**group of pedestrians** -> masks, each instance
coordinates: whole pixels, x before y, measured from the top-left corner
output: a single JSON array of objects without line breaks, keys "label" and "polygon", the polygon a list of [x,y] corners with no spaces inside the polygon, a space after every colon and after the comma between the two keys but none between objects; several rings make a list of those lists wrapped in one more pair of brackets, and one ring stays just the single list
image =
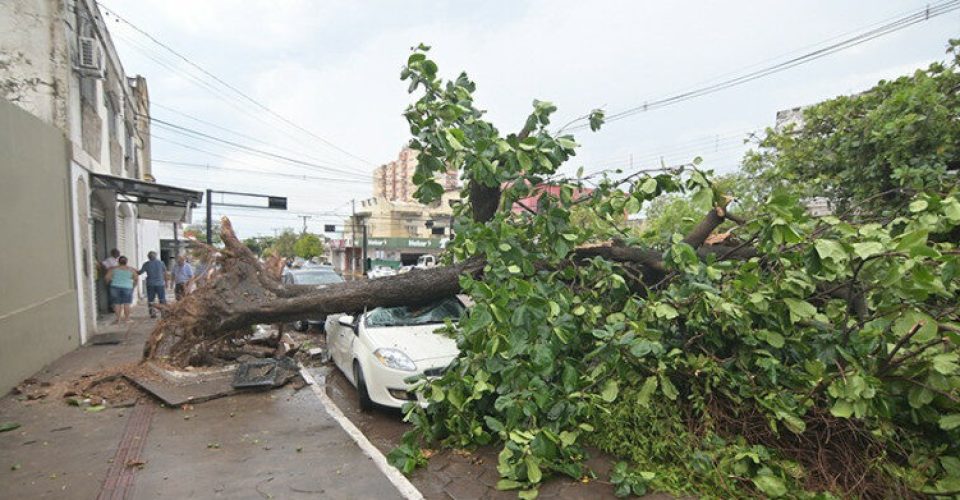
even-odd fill
[{"label": "group of pedestrians", "polygon": [[129,266],[127,257],[121,255],[117,249],[112,249],[108,258],[100,262],[104,272],[104,280],[108,288],[108,302],[115,315],[114,324],[126,323],[130,321],[130,307],[132,303],[133,293],[140,280],[140,275],[146,274],[145,287],[151,319],[157,317],[156,303],[166,304],[166,288],[172,281],[176,300],[180,301],[188,293],[194,277],[194,269],[185,256],[178,256],[171,272],[168,273],[166,265],[159,259],[155,251],[148,252],[148,259],[139,269]]}]

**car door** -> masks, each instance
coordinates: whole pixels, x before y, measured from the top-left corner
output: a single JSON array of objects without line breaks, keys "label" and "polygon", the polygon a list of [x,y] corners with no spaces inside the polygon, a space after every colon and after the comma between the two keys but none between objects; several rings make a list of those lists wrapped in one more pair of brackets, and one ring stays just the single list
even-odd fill
[{"label": "car door", "polygon": [[340,324],[339,320],[342,314],[328,316],[327,325],[332,331],[328,330],[328,336],[327,340],[330,345],[331,356],[340,370],[352,381],[353,377],[351,364],[352,360],[351,352],[353,343],[356,339],[356,335],[352,328]]}]

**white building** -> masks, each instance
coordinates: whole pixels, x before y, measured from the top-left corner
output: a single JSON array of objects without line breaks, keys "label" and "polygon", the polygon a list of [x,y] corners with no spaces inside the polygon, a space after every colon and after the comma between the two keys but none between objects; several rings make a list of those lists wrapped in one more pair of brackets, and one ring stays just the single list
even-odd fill
[{"label": "white building", "polygon": [[[4,256],[24,266],[32,262],[51,270],[51,276],[29,276],[12,267],[0,267],[0,281],[5,285],[0,297],[0,356],[0,393],[97,332],[97,317],[106,310],[105,290],[96,265],[115,247],[135,266],[152,250],[160,250],[160,225],[189,220],[190,209],[200,202],[200,193],[154,183],[150,162],[149,96],[145,78],[127,78],[95,0],[4,0],[0,2],[0,164],[6,182],[0,183],[0,209],[9,216],[0,219],[0,234],[7,236],[0,244]],[[55,316],[70,324],[52,328],[45,320]],[[63,316],[72,307],[73,319]],[[36,283],[53,280],[56,286]],[[22,338],[33,341],[12,344]]]}]

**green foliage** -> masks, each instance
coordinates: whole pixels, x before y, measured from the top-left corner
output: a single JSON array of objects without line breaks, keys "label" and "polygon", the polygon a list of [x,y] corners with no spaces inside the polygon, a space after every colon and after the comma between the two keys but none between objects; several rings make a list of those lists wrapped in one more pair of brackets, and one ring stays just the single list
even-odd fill
[{"label": "green foliage", "polygon": [[[738,229],[756,252],[747,259],[718,261],[673,238],[663,243],[663,277],[656,286],[641,283],[634,268],[596,257],[571,266],[571,253],[580,243],[625,237],[619,225],[624,213],[642,210],[659,197],[682,196],[703,211],[722,202],[725,194],[707,172],[694,168],[680,175],[639,176],[624,180],[603,179],[589,197],[574,200],[577,181],[557,180],[556,171],[576,150],[572,136],[555,137],[546,129],[555,107],[537,100],[520,133],[502,136],[473,104],[474,84],[462,73],[454,82],[441,81],[423,46],[412,54],[402,74],[422,96],[407,111],[415,147],[421,151],[417,196],[424,202],[437,197],[432,173],[449,165],[461,169],[468,185],[504,186],[501,206],[508,206],[548,178],[561,187],[559,196],[541,196],[536,214],[499,211],[489,222],[477,223],[460,210],[457,235],[448,247],[452,259],[486,258],[482,278],[463,276],[460,283],[476,304],[452,332],[462,353],[439,379],[419,379],[418,388],[431,406],[408,405],[406,417],[415,427],[390,459],[404,471],[419,463],[416,446],[423,440],[458,448],[494,444],[499,447],[500,487],[534,497],[537,485],[552,474],[585,477],[585,445],[591,442],[629,461],[611,477],[622,494],[650,488],[703,496],[804,496],[807,485],[826,488],[836,483],[815,478],[861,471],[869,476],[867,487],[895,488],[885,492],[945,491],[957,481],[960,452],[960,372],[957,295],[960,284],[960,250],[942,237],[960,225],[960,200],[955,192],[928,191],[914,197],[903,217],[857,225],[835,217],[811,218],[793,191],[777,188],[759,203],[748,223]],[[854,428],[851,461],[840,470],[818,470],[816,461],[805,460],[796,441],[841,447]],[[572,215],[584,207],[594,214],[586,225]]]},{"label": "green foliage", "polygon": [[275,238],[268,236],[257,236],[255,237],[250,237],[243,240],[243,244],[256,255],[260,256],[275,242]]},{"label": "green foliage", "polygon": [[[675,234],[686,235],[702,218],[711,205],[710,201],[697,203],[690,195],[673,194],[659,197],[652,200],[646,210],[645,219],[640,236],[643,243],[652,246],[661,246],[670,242]],[[740,173],[717,176],[712,182],[714,191],[735,196],[729,208],[743,217],[748,217],[756,211],[762,199],[753,182],[746,176]],[[717,230],[722,231],[732,227],[732,223],[726,223]]]},{"label": "green foliage", "polygon": [[292,257],[298,254],[295,247],[299,238],[298,234],[289,228],[285,228],[280,234],[276,236],[272,243],[268,248],[264,250],[265,254],[275,255],[283,257]]},{"label": "green foliage", "polygon": [[632,471],[626,462],[618,462],[613,468],[611,473],[610,482],[615,486],[615,493],[617,497],[625,497],[633,495],[640,496],[647,493],[649,484],[656,476],[654,473],[645,471]]},{"label": "green foliage", "polygon": [[745,167],[756,176],[758,184],[769,186],[803,186],[807,196],[827,196],[842,213],[852,207],[864,212],[904,214],[915,193],[930,190],[940,191],[957,183],[956,171],[960,168],[960,122],[957,118],[960,96],[956,90],[960,83],[958,41],[950,42],[950,60],[892,81],[881,81],[874,88],[856,95],[839,97],[805,108],[801,125],[791,125],[779,130],[768,129],[759,150],[748,155]]},{"label": "green foliage", "polygon": [[323,242],[319,236],[311,233],[302,233],[293,246],[295,255],[308,260],[314,257],[322,256],[323,252]]}]

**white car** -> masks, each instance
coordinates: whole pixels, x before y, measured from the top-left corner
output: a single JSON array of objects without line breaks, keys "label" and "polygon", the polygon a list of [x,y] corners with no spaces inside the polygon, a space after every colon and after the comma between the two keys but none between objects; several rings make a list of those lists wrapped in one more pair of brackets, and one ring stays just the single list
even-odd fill
[{"label": "white car", "polygon": [[416,308],[406,307],[376,308],[358,316],[344,315],[329,315],[326,320],[327,344],[334,363],[357,389],[361,409],[368,410],[377,405],[398,408],[407,402],[418,400],[405,378],[422,373],[428,376],[439,376],[459,354],[455,340],[437,331],[447,319],[457,323],[465,310],[464,304],[458,298],[452,297],[427,306]]},{"label": "white car", "polygon": [[396,275],[397,271],[389,267],[383,266],[379,266],[367,272],[368,279],[373,279]]}]

